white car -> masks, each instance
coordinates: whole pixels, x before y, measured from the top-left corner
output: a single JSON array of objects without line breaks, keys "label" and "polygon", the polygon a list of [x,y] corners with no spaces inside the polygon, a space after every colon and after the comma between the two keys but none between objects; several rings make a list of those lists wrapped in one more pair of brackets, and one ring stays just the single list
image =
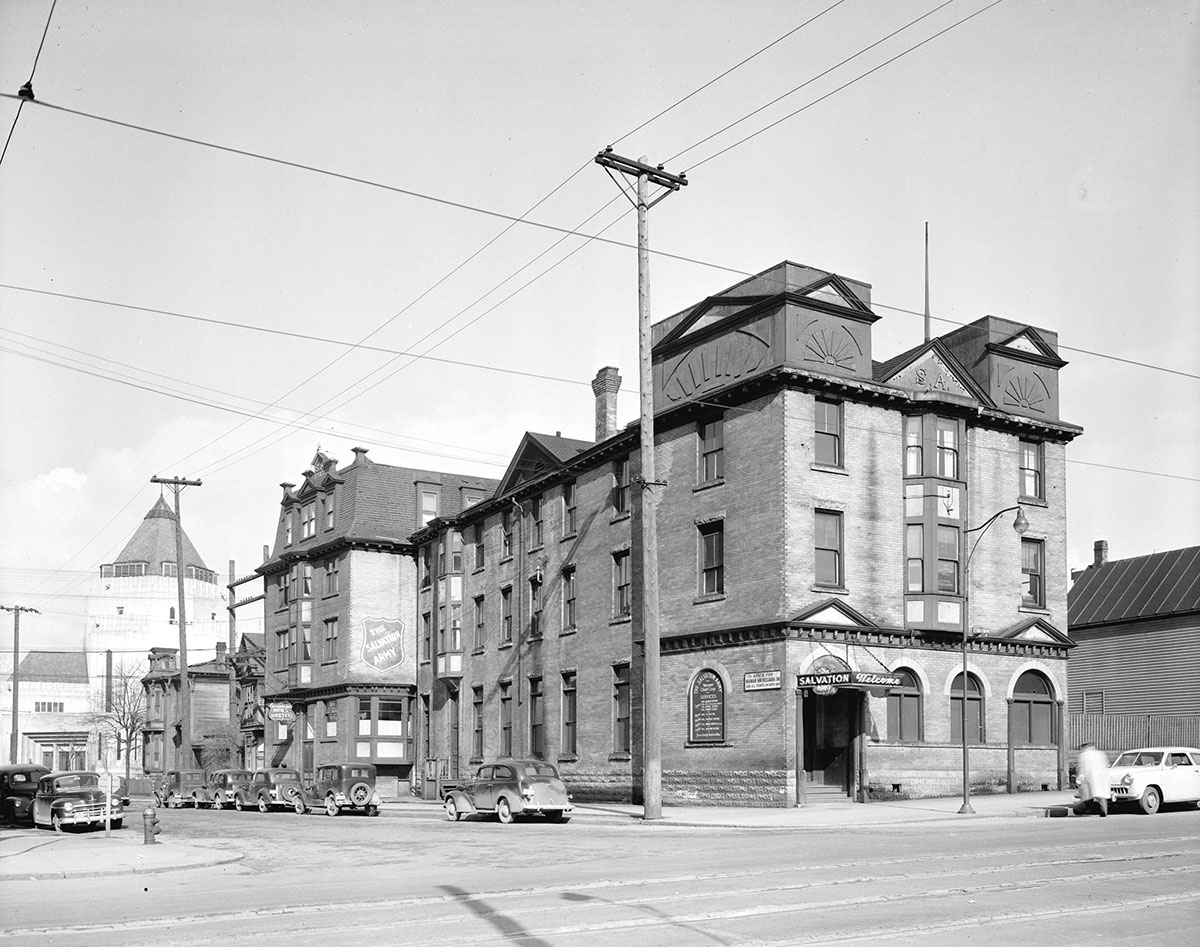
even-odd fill
[{"label": "white car", "polygon": [[1120,754],[1110,768],[1111,802],[1116,803],[1138,803],[1143,813],[1155,814],[1163,803],[1200,802],[1200,749],[1192,747],[1164,747],[1160,746],[1128,750]]}]

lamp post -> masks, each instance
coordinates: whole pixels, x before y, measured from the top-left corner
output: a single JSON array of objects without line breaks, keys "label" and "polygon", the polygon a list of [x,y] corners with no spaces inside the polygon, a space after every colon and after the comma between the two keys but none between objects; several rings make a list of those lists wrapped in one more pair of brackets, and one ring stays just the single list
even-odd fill
[{"label": "lamp post", "polygon": [[1012,527],[1018,535],[1023,535],[1030,526],[1021,507],[1017,505],[997,511],[980,526],[964,530],[964,535],[979,532],[970,549],[963,568],[963,628],[961,646],[962,656],[961,713],[962,769],[962,803],[958,814],[975,814],[970,802],[970,780],[967,698],[968,668],[968,654],[967,647],[970,625],[969,598],[970,594],[969,577],[970,562],[982,538],[993,523],[1005,513],[1017,511]]}]

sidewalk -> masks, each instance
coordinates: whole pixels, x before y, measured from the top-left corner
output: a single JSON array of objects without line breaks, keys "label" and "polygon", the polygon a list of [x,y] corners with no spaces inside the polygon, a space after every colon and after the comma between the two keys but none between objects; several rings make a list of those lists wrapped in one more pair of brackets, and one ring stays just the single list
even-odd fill
[{"label": "sidewalk", "polygon": [[[950,825],[986,818],[1051,817],[1072,815],[1073,791],[972,796],[973,815],[959,815],[960,797],[868,803],[824,803],[802,808],[748,808],[663,806],[663,818],[646,823],[641,806],[614,804],[577,805],[572,821],[581,824],[637,824],[650,830],[686,827],[804,830],[940,822]],[[158,844],[144,845],[139,808],[129,810],[140,816],[106,838],[103,832],[60,834],[45,832],[0,835],[0,882],[49,878],[74,878],[129,873],[153,873],[210,866],[239,861],[243,854],[174,842],[170,837],[159,836]],[[413,818],[434,821],[444,818],[440,803],[409,798],[385,802],[381,818]]]}]

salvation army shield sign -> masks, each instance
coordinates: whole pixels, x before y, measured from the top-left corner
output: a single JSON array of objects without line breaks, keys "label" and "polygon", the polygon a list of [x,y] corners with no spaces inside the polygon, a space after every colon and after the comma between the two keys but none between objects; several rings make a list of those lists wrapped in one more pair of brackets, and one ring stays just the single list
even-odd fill
[{"label": "salvation army shield sign", "polygon": [[363,634],[361,652],[361,659],[368,667],[381,672],[390,671],[400,666],[404,659],[404,624],[401,620],[389,619],[365,618],[363,622]]}]

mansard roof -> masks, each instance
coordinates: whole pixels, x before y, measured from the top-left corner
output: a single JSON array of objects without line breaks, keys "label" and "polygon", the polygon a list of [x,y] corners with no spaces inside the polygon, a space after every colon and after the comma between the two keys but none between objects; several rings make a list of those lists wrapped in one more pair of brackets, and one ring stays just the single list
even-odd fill
[{"label": "mansard roof", "polygon": [[[497,483],[495,479],[377,463],[367,457],[367,449],[355,446],[353,462],[337,470],[337,460],[319,451],[300,488],[290,483],[282,484],[281,514],[273,554],[256,572],[271,571],[283,558],[293,558],[341,544],[365,544],[403,545],[421,525],[420,493],[423,487],[436,487],[439,493],[439,517],[456,516],[461,510],[464,491],[491,496]],[[333,529],[326,529],[320,523],[313,537],[302,538],[294,534],[290,544],[286,543],[283,519],[295,506],[315,499],[318,493],[336,488]]]},{"label": "mansard roof", "polygon": [[[167,504],[161,494],[116,559],[115,564],[143,562],[148,564],[147,573],[155,575],[161,574],[162,562],[175,563],[177,558],[175,536],[175,513]],[[182,539],[184,566],[191,566],[201,570],[209,571],[184,529]]]}]

